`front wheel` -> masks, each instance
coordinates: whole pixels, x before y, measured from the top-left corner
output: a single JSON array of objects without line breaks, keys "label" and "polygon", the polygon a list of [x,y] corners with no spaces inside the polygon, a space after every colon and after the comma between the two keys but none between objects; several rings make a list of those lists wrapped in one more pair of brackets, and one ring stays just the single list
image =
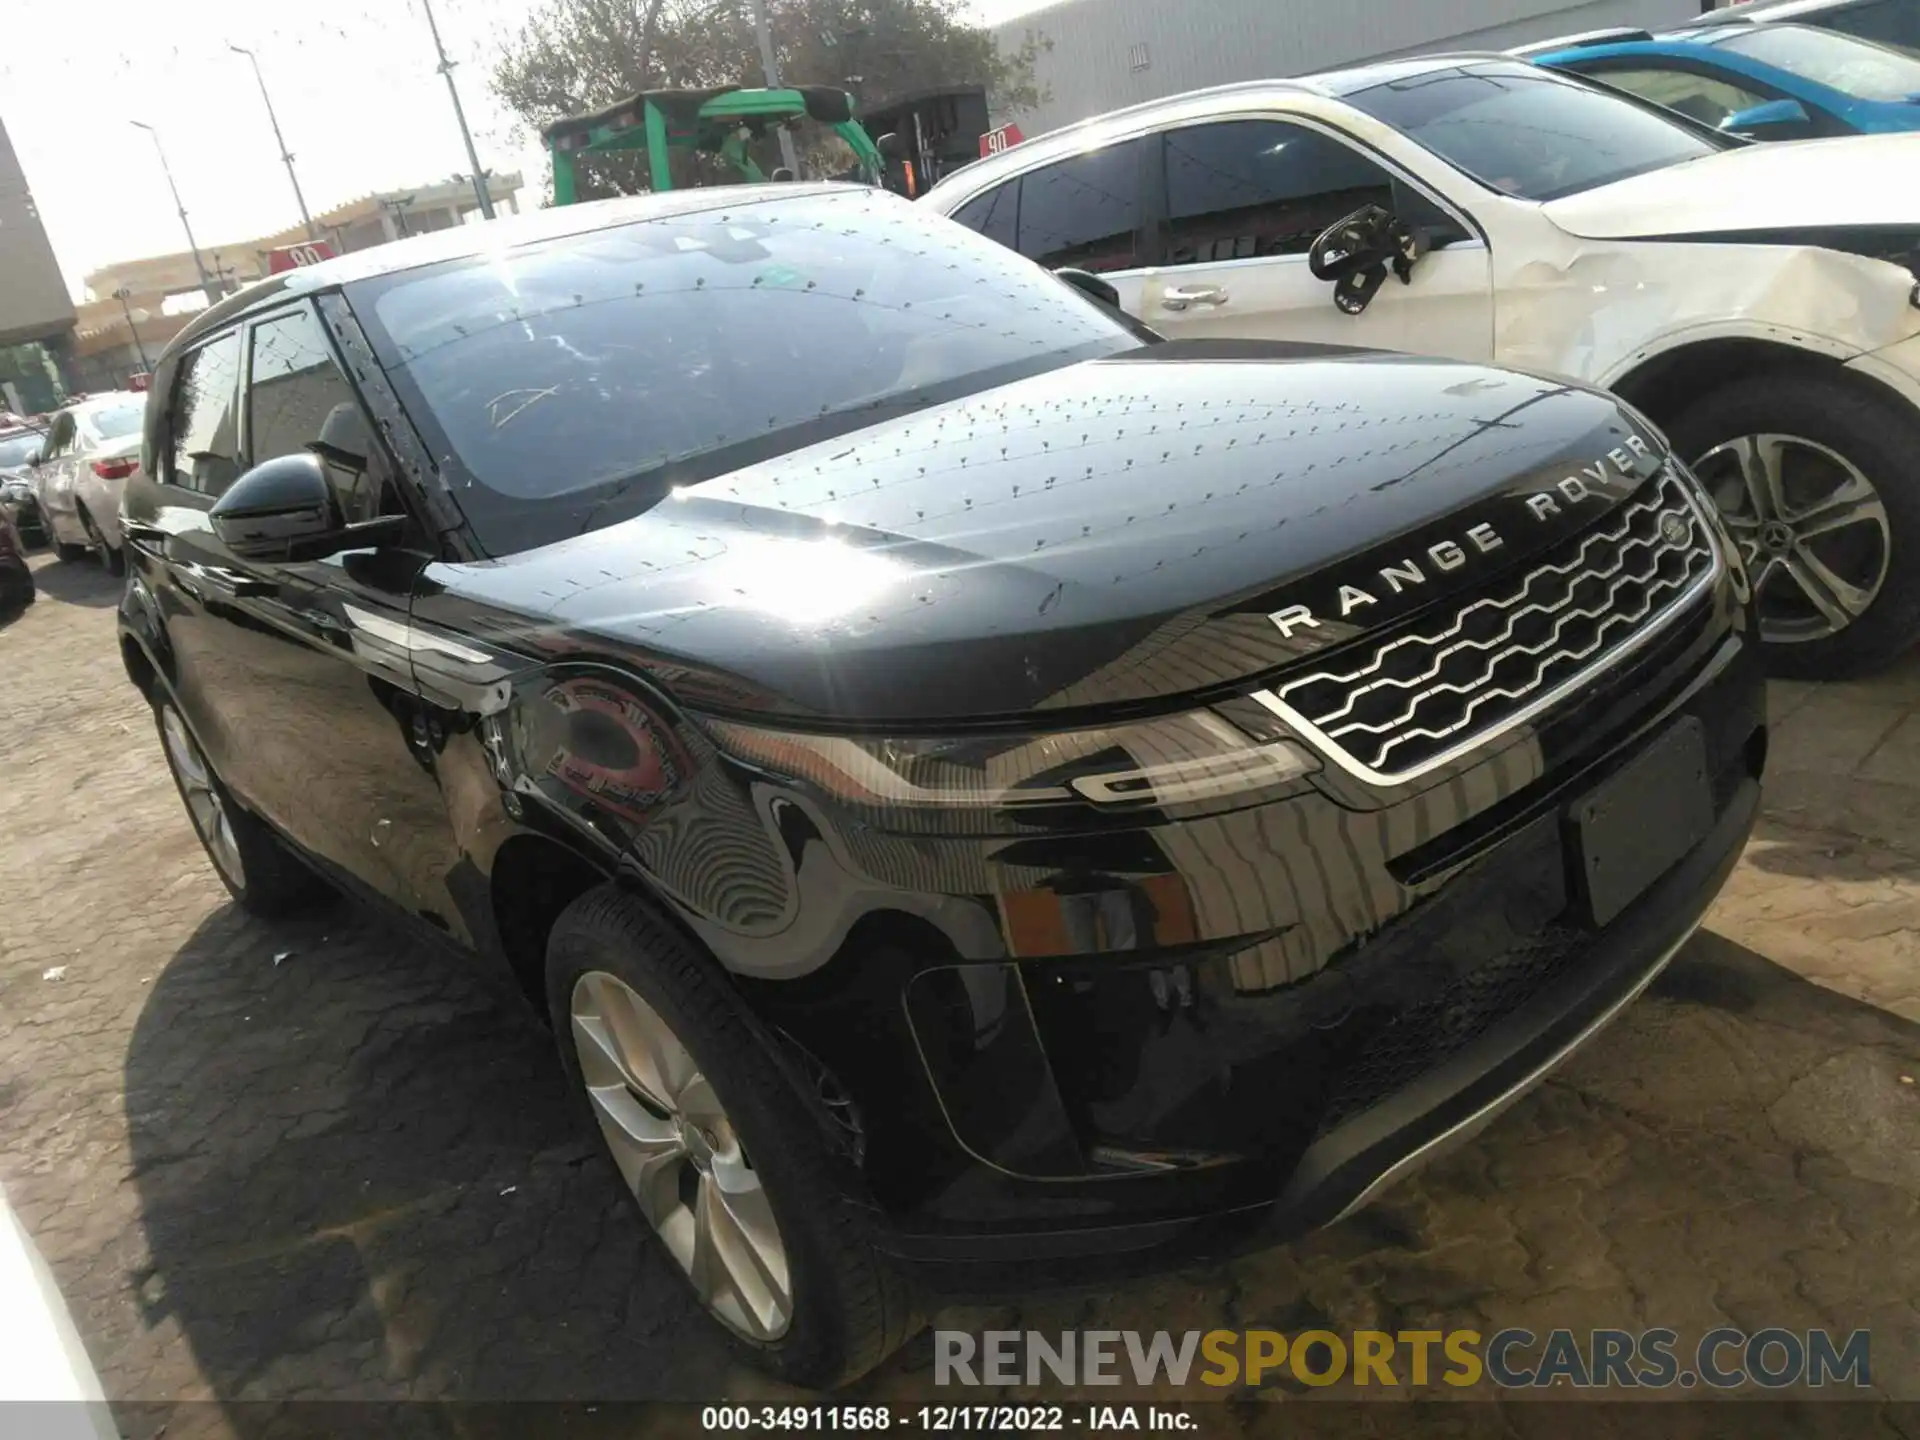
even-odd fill
[{"label": "front wheel", "polygon": [[870,1208],[861,1202],[852,1163],[836,1152],[825,1122],[802,1097],[774,1046],[709,959],[643,904],[611,886],[591,891],[562,913],[548,941],[547,993],[563,1063],[640,1213],[702,1307],[753,1361],[791,1383],[819,1387],[845,1384],[873,1367],[913,1334],[919,1323],[909,1284],[870,1242]]},{"label": "front wheel", "polygon": [[1686,458],[1720,510],[1751,574],[1768,669],[1776,675],[1820,681],[1871,672],[1898,657],[1920,636],[1920,417],[1900,401],[1839,378],[1796,372],[1757,376],[1716,390],[1684,411],[1668,428],[1675,451]]},{"label": "front wheel", "polygon": [[265,823],[238,805],[218,778],[172,703],[163,699],[155,704],[155,716],[165,758],[195,831],[217,873],[236,903],[257,916],[274,917],[291,913],[325,897],[329,892],[323,881],[294,856]]},{"label": "front wheel", "polygon": [[79,563],[87,558],[91,549],[86,543],[73,543],[62,541],[55,537],[52,544],[57,558],[61,563],[72,564]]}]

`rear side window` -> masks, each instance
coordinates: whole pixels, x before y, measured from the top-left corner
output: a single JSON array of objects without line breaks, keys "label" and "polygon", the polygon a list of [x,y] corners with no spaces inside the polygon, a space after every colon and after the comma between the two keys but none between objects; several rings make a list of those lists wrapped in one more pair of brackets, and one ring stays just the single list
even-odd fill
[{"label": "rear side window", "polygon": [[1335,222],[1366,204],[1395,209],[1394,182],[1387,171],[1357,150],[1314,129],[1279,121],[1242,120],[1182,128],[1165,134],[1169,264],[1205,263],[1257,257],[1306,254],[1317,236]]},{"label": "rear side window", "polygon": [[1017,228],[1020,182],[1015,180],[977,197],[956,211],[952,218],[957,222],[1010,249],[1018,249]]},{"label": "rear side window", "polygon": [[1615,68],[1610,66],[1589,68],[1582,72],[1599,82],[1628,91],[1708,125],[1717,127],[1729,116],[1758,105],[1773,97],[1735,84],[1726,78],[1710,76],[1683,69],[1661,67]]},{"label": "rear side window", "polygon": [[167,461],[169,483],[218,497],[240,473],[240,455],[237,416],[237,396],[241,349],[241,336],[233,331],[186,354],[180,361],[169,403],[171,446]]},{"label": "rear side window", "polygon": [[247,392],[248,446],[252,464],[309,450],[324,461],[345,520],[353,524],[378,515],[385,468],[356,398],[335,359],[319,317],[308,307],[256,323],[251,332],[250,378]]},{"label": "rear side window", "polygon": [[1026,174],[1019,183],[1018,250],[1047,268],[1074,267],[1096,272],[1129,269],[1139,264],[1135,240],[1141,227],[1140,196],[1140,157],[1143,143],[1136,139],[1071,158]]}]

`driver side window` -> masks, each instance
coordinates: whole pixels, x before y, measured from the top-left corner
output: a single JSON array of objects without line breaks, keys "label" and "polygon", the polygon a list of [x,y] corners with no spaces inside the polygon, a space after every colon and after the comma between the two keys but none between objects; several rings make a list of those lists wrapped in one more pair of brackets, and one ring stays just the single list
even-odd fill
[{"label": "driver side window", "polygon": [[1319,131],[1279,120],[1236,120],[1174,129],[1164,134],[1167,202],[1166,265],[1205,264],[1260,257],[1306,255],[1316,237],[1334,223],[1366,204],[1395,209],[1395,182],[1387,170],[1354,148]]},{"label": "driver side window", "polygon": [[377,517],[388,494],[388,470],[381,450],[349,384],[337,364],[320,319],[310,307],[304,307],[260,321],[251,329],[247,401],[247,446],[252,464],[308,450],[324,463],[344,520],[351,525]]}]

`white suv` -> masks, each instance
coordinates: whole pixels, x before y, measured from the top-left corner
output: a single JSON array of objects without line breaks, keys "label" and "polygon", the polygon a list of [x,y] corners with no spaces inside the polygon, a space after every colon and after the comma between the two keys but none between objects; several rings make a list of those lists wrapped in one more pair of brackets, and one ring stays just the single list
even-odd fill
[{"label": "white suv", "polygon": [[1439,55],[1298,79],[1221,87],[1132,108],[1030,141],[950,175],[924,201],[1047,266],[1100,272],[1127,311],[1176,341],[1227,337],[1317,342],[1431,353],[1574,377],[1612,389],[1662,426],[1714,493],[1753,570],[1767,649],[1775,672],[1821,678],[1859,672],[1891,659],[1920,635],[1920,195],[1920,133],[1751,146],[1633,100],[1507,57]]}]

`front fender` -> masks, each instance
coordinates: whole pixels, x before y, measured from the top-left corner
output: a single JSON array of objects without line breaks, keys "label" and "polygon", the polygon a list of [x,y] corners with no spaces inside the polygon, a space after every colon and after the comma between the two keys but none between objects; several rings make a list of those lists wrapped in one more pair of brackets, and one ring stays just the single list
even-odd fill
[{"label": "front fender", "polygon": [[1516,367],[1565,374],[1609,389],[1629,372],[1672,350],[1710,340],[1747,339],[1785,345],[1845,362],[1920,334],[1920,312],[1910,304],[1914,278],[1898,264],[1813,247],[1671,242],[1577,245],[1556,255],[1551,249],[1515,268],[1498,294],[1497,360]]}]

